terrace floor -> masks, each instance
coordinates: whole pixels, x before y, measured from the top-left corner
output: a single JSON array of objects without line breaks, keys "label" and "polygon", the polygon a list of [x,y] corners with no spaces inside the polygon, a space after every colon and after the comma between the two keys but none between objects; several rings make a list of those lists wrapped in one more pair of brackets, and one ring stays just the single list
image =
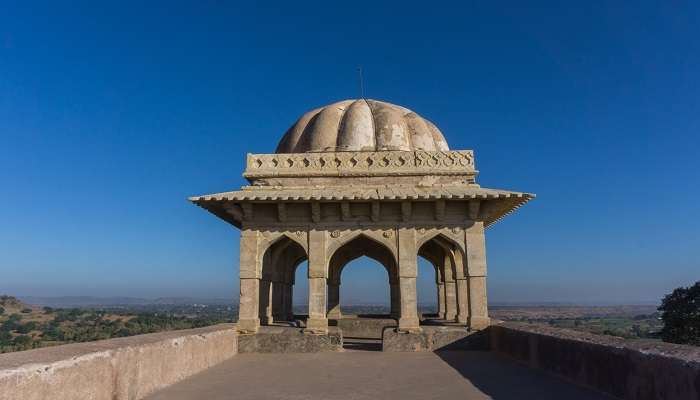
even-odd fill
[{"label": "terrace floor", "polygon": [[595,399],[611,399],[606,395],[574,385],[542,372],[520,365],[493,353],[483,352],[390,353],[346,350],[338,353],[284,354],[240,354],[225,362],[150,396],[147,400],[289,399],[293,400],[320,399],[326,400],[341,399],[422,399],[565,399],[572,400]]}]

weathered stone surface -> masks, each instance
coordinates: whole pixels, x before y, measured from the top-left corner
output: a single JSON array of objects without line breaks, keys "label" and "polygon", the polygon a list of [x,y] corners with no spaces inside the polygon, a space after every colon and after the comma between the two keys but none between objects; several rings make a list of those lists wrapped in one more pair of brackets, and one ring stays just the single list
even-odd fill
[{"label": "weathered stone surface", "polygon": [[205,328],[152,334],[93,342],[66,345],[0,355],[0,400],[136,400],[165,387],[233,357],[237,351],[236,334],[231,323]]},{"label": "weathered stone surface", "polygon": [[421,331],[407,333],[399,332],[391,328],[384,329],[383,334],[383,343],[382,350],[386,352],[416,352],[446,350],[486,350],[489,348],[488,341],[488,334],[484,331],[469,331],[463,327],[451,326],[422,326]]},{"label": "weathered stone surface", "polygon": [[448,352],[413,353],[352,352],[311,354],[241,354],[224,363],[153,395],[147,400],[395,400],[509,400],[612,400],[609,396],[570,383],[543,372],[519,364],[504,357],[487,352]]},{"label": "weathered stone surface", "polygon": [[329,328],[327,334],[315,334],[305,333],[303,329],[290,327],[270,326],[262,326],[256,334],[242,335],[238,336],[238,353],[304,353],[335,352],[342,351],[342,337],[341,333],[338,329],[333,327]]},{"label": "weathered stone surface", "polygon": [[343,338],[352,337],[350,338],[373,339],[381,339],[384,328],[397,326],[397,322],[395,319],[378,317],[369,317],[343,316],[343,319],[329,321],[330,324],[338,327],[342,332]]},{"label": "weathered stone surface", "polygon": [[532,367],[545,370],[582,385],[592,387],[620,398],[639,400],[665,399],[684,400],[696,400],[700,398],[700,348],[658,342],[625,340],[618,338],[539,326],[513,323],[503,323],[489,327],[492,351],[507,355]]},{"label": "weathered stone surface", "polygon": [[393,104],[374,100],[356,99],[337,102],[320,108],[303,115],[284,135],[277,148],[277,153],[293,153],[343,151],[399,150],[447,150],[448,146],[441,132],[431,123],[410,110]]}]

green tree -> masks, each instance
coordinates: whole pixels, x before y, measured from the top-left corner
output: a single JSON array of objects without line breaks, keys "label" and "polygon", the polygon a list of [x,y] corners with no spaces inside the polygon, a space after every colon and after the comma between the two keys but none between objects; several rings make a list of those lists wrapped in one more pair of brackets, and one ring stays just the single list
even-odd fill
[{"label": "green tree", "polygon": [[15,337],[13,341],[13,344],[17,350],[25,350],[31,348],[32,348],[33,341],[31,337],[26,335],[21,335],[16,337]]},{"label": "green tree", "polygon": [[27,322],[27,323],[19,325],[16,330],[18,333],[23,334],[27,334],[31,332],[33,330],[37,329],[37,324],[34,322]]},{"label": "green tree", "polygon": [[3,346],[10,345],[13,337],[12,336],[9,332],[1,331],[0,332],[0,346]]},{"label": "green tree", "polygon": [[5,311],[5,310],[4,308],[0,306],[0,315],[3,315]]},{"label": "green tree", "polygon": [[700,346],[700,280],[692,286],[687,288],[683,287],[678,288],[663,298],[661,306],[657,309],[662,312],[662,318],[664,325],[661,331],[661,336],[664,341],[672,343],[697,345]]}]

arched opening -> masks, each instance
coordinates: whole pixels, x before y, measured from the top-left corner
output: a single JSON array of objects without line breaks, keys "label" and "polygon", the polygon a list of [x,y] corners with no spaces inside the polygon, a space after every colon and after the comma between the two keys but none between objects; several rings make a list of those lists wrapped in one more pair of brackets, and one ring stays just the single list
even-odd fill
[{"label": "arched opening", "polygon": [[[328,282],[328,301],[327,314],[329,319],[341,319],[343,314],[340,307],[341,301],[341,295],[342,273],[352,261],[362,257],[370,258],[385,269],[388,285],[390,316],[397,318],[400,308],[397,264],[394,256],[390,249],[383,244],[364,235],[359,235],[337,249],[330,258]],[[355,302],[365,302],[366,298],[356,297]],[[365,266],[373,266],[367,262]]]},{"label": "arched opening", "polygon": [[261,324],[270,324],[276,321],[290,321],[294,319],[293,305],[296,273],[299,265],[307,260],[307,253],[301,245],[287,237],[281,237],[267,248],[263,256],[262,271],[260,282],[259,313]]},{"label": "arched opening", "polygon": [[292,302],[293,306],[293,315],[308,315],[309,292],[308,285],[308,261],[305,260],[297,266],[294,276],[293,285],[293,298]]},{"label": "arched opening", "polygon": [[390,314],[390,296],[389,275],[381,263],[367,256],[362,256],[347,263],[342,269],[340,280],[340,297],[339,306],[341,315],[386,314]]},{"label": "arched opening", "polygon": [[418,268],[417,273],[416,287],[417,293],[417,304],[419,315],[423,318],[438,318],[439,291],[439,287],[436,283],[440,280],[438,271],[431,261],[419,255],[417,265]]},{"label": "arched opening", "polygon": [[[452,240],[441,235],[437,235],[421,245],[418,251],[418,280],[417,284],[419,308],[425,320],[436,320],[440,321],[466,323],[467,307],[467,284],[464,279],[463,262],[463,254],[459,246]],[[435,304],[434,308],[425,307],[429,304]],[[432,296],[427,293],[432,286]],[[432,285],[427,282],[430,278]],[[421,258],[425,260],[421,262]]]}]

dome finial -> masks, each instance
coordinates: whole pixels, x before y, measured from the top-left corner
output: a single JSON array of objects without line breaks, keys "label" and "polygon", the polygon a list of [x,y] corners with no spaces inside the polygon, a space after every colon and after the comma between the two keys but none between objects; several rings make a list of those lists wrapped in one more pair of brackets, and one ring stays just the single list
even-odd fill
[{"label": "dome finial", "polygon": [[365,99],[364,92],[364,87],[362,70],[362,66],[358,66],[357,71],[358,71],[358,75],[360,92],[360,97],[361,99]]}]

